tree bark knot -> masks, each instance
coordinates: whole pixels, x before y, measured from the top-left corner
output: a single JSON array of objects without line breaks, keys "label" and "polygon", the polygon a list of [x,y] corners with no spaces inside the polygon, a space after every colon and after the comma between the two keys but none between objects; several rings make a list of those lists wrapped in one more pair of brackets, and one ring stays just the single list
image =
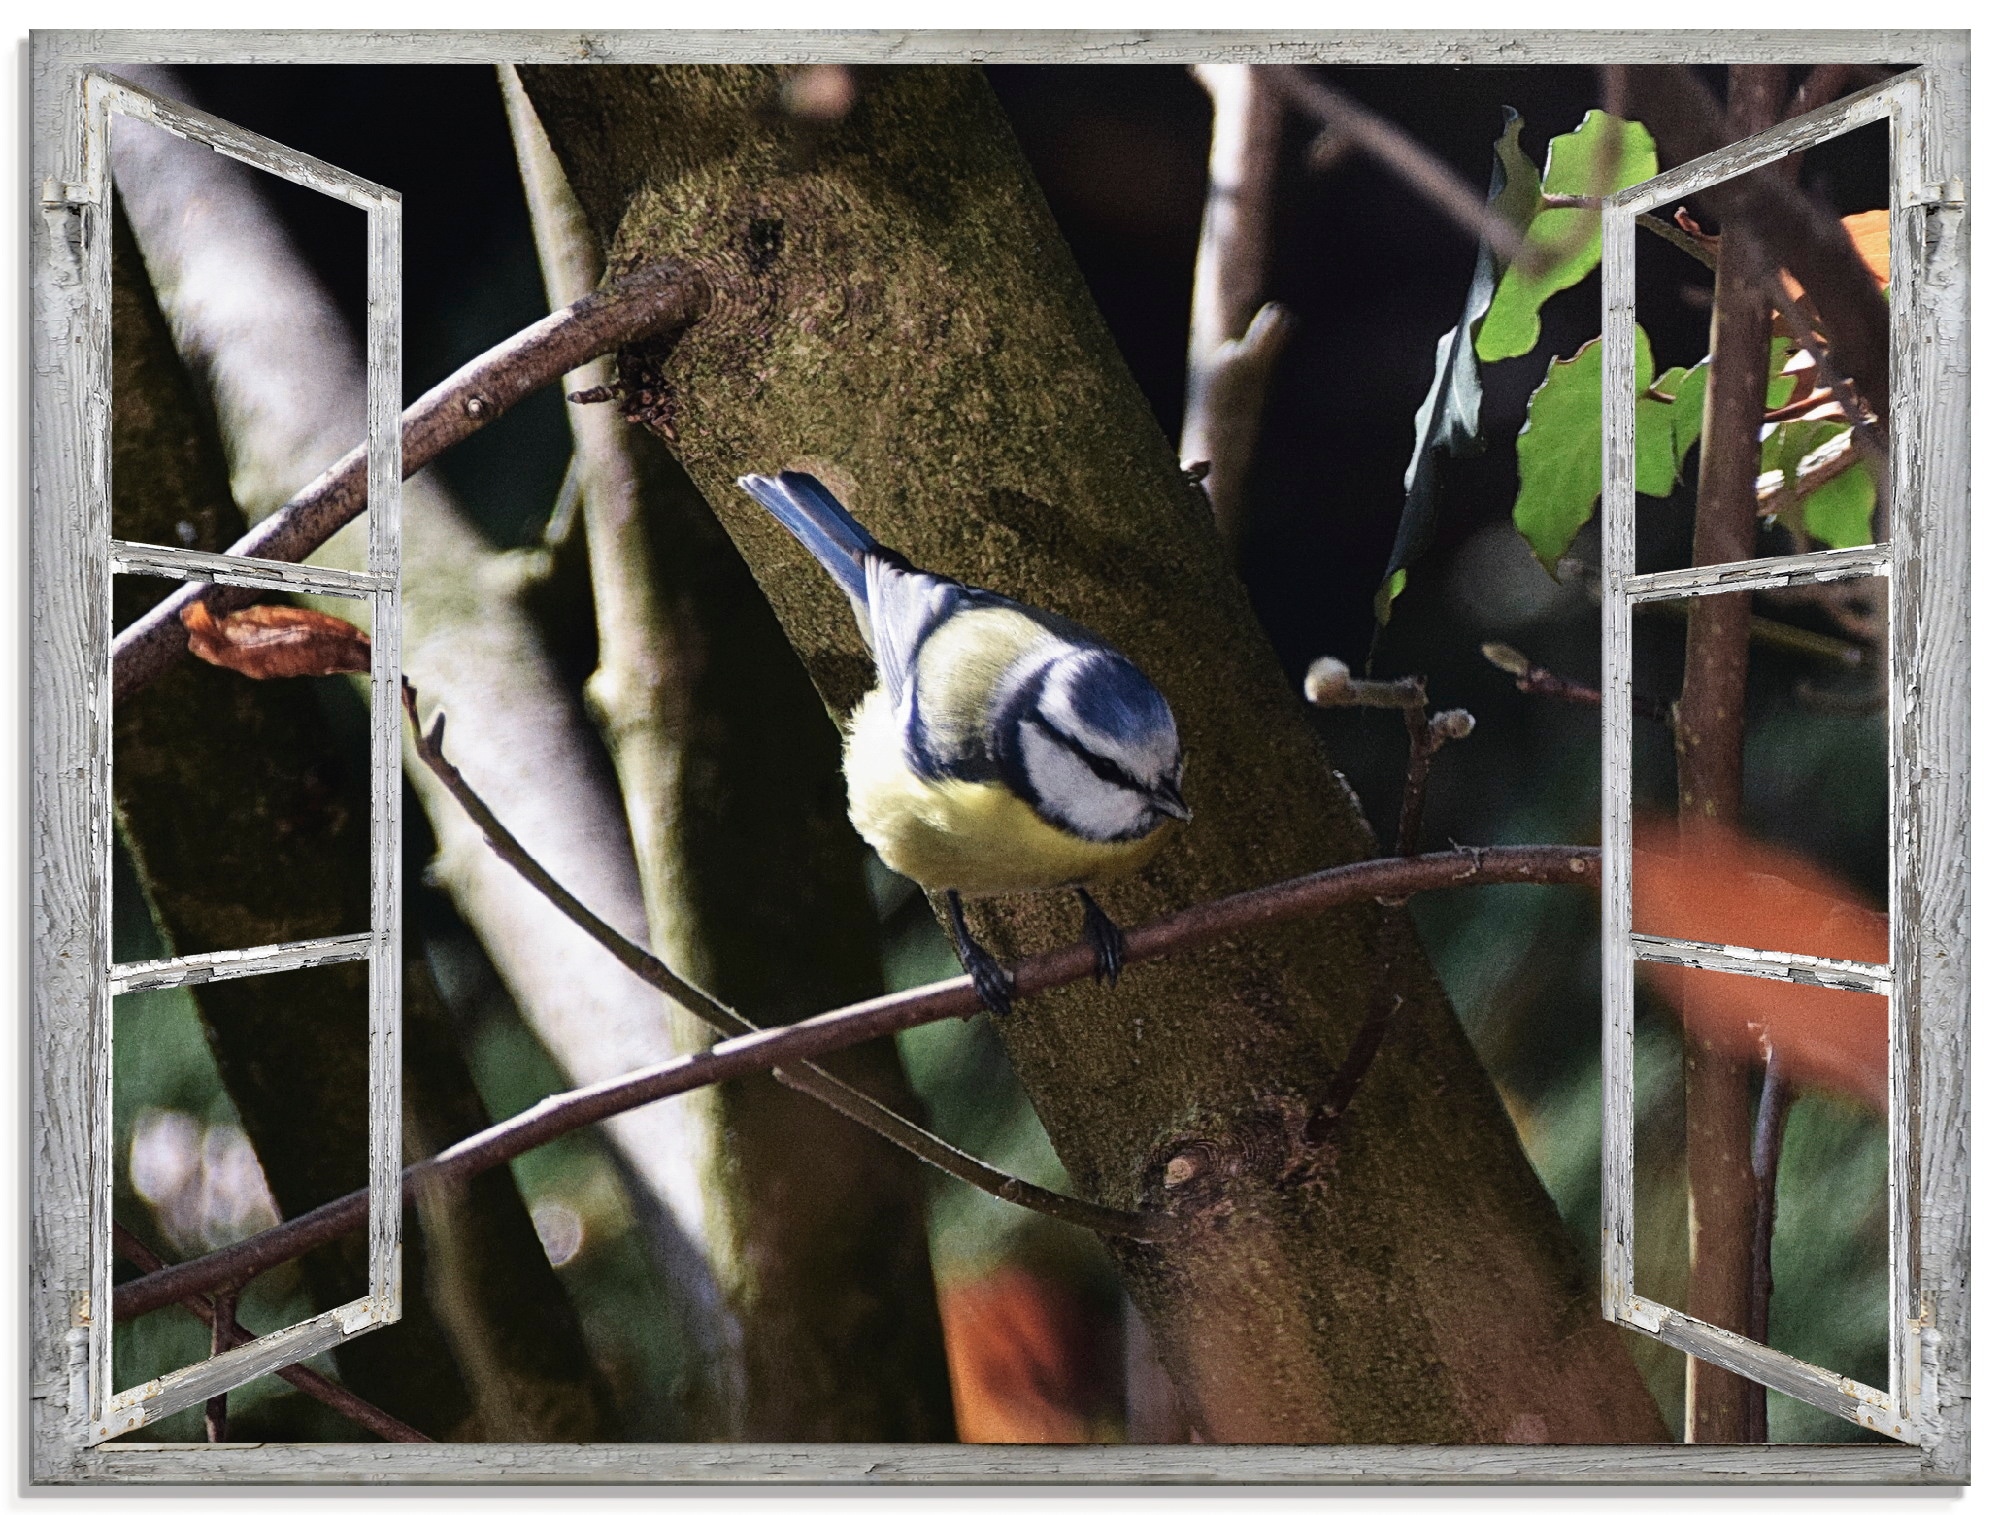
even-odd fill
[{"label": "tree bark knot", "polygon": [[1232,1117],[1226,1128],[1179,1133],[1158,1144],[1145,1165],[1140,1207],[1170,1213],[1186,1227],[1222,1228],[1240,1208],[1256,1208],[1268,1197],[1292,1191],[1324,1191],[1337,1153],[1338,1113],[1295,1094],[1268,1097]]}]

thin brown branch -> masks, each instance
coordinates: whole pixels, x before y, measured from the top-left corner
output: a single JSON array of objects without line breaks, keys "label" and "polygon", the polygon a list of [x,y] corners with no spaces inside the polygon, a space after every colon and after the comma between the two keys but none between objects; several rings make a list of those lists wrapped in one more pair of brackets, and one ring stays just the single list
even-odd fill
[{"label": "thin brown branch", "polygon": [[[706,312],[710,297],[707,282],[698,274],[664,263],[643,268],[529,326],[466,365],[425,394],[403,413],[403,476],[407,478],[526,398],[596,356],[688,324]],[[367,507],[367,461],[364,441],[228,549],[231,554],[290,562],[303,560]],[[178,660],[188,643],[181,612],[199,600],[218,616],[255,601],[262,590],[189,582],[119,634],[113,647],[113,700],[123,700]]]},{"label": "thin brown branch", "polygon": [[[1488,662],[1513,676],[1517,689],[1524,693],[1592,707],[1602,707],[1602,693],[1597,687],[1569,678],[1537,664],[1509,644],[1494,641],[1481,644],[1481,652]],[[1673,715],[1668,704],[1652,697],[1633,693],[1634,713],[1662,723],[1670,723]]]},{"label": "thin brown branch", "polygon": [[1426,680],[1413,675],[1390,681],[1353,678],[1347,664],[1336,658],[1322,656],[1308,668],[1304,689],[1307,700],[1318,707],[1356,706],[1402,710],[1409,743],[1403,800],[1399,816],[1397,854],[1406,857],[1416,854],[1431,760],[1446,742],[1467,737],[1476,726],[1470,713],[1460,708],[1429,714]]},{"label": "thin brown branch", "polygon": [[[461,1182],[555,1139],[641,1105],[732,1079],[819,1057],[879,1037],[953,1017],[968,1018],[984,1008],[968,976],[834,1010],[788,1026],[746,1034],[690,1054],[543,1100],[538,1105],[403,1170],[405,1199],[430,1182]],[[1357,902],[1465,886],[1519,883],[1596,887],[1600,856],[1594,847],[1528,845],[1456,850],[1410,858],[1377,859],[1341,866],[1189,907],[1127,931],[1126,962],[1135,964],[1190,951],[1248,930],[1308,918]],[[248,1239],[113,1290],[114,1319],[134,1318],[194,1294],[234,1286],[367,1223],[367,1192],[361,1189]],[[1080,943],[1028,958],[1013,967],[1016,1003],[1096,974],[1096,950]]]},{"label": "thin brown branch", "polygon": [[[227,1351],[238,1328],[236,1314],[237,1295],[229,1292],[218,1292],[210,1304],[211,1357]],[[218,1444],[228,1441],[228,1392],[209,1397],[204,1406],[204,1427],[207,1441]]]},{"label": "thin brown branch", "polygon": [[[1006,1173],[961,1150],[811,1063],[774,1068],[774,1076],[782,1083],[825,1104],[921,1160],[997,1198],[1101,1234],[1159,1240],[1165,1221],[1067,1196]],[[664,993],[702,1021],[731,1036],[765,1029],[676,975],[670,967],[606,923],[561,884],[518,841],[442,752],[444,717],[440,712],[427,734],[419,719],[416,690],[405,680],[404,698],[417,754],[483,834],[492,850],[561,912],[642,981]]]},{"label": "thin brown branch", "polygon": [[[1781,176],[1757,173],[1741,175],[1702,191],[1701,199],[1726,224],[1753,226],[1772,250],[1773,260],[1798,279],[1821,318],[1831,346],[1869,408],[1879,417],[1889,414],[1888,307],[1875,280],[1839,219]],[[1722,107],[1697,75],[1683,66],[1634,68],[1628,71],[1637,95],[1636,114],[1653,130],[1665,163],[1678,164],[1722,148],[1747,132],[1725,118]]]},{"label": "thin brown branch", "polygon": [[1773,1285],[1772,1262],[1777,1184],[1785,1130],[1795,1092],[1774,1049],[1767,1054],[1754,1125],[1751,1163],[1756,1195],[1751,1258],[1752,1268],[1749,1326],[1746,1333],[1753,1341],[1769,1342],[1769,1316]]},{"label": "thin brown branch", "polygon": [[1409,857],[1416,855],[1420,839],[1422,817],[1431,763],[1437,752],[1446,742],[1467,737],[1474,728],[1474,719],[1467,710],[1454,709],[1428,714],[1422,709],[1405,708],[1403,713],[1408,739],[1408,753],[1403,799],[1399,817],[1397,851],[1400,856]]},{"label": "thin brown branch", "polygon": [[1269,66],[1266,71],[1294,107],[1325,125],[1347,144],[1367,152],[1476,240],[1485,239],[1504,263],[1521,262],[1525,273],[1541,272],[1518,230],[1510,221],[1490,208],[1482,194],[1459,177],[1444,161],[1404,130],[1300,66]]},{"label": "thin brown branch", "polygon": [[1429,699],[1423,679],[1412,675],[1391,681],[1353,678],[1349,666],[1337,658],[1321,657],[1308,668],[1304,683],[1304,694],[1309,703],[1324,708],[1356,706],[1422,710]]},{"label": "thin brown branch", "polygon": [[[1761,428],[1768,375],[1774,266],[1748,206],[1789,187],[1780,176],[1762,171],[1745,177],[1720,233],[1692,553],[1696,566],[1747,560],[1755,554]],[[1686,1309],[1695,1317],[1741,1333],[1749,1323],[1756,1196],[1749,1168],[1752,1131],[1746,1070],[1728,1049],[1690,1024],[1683,1050],[1689,1248]],[[1748,594],[1697,597],[1689,606],[1684,673],[1675,727],[1680,829],[1684,849],[1704,849],[1740,822],[1751,609]],[[1688,1358],[1684,1439],[1696,1443],[1757,1442],[1766,1437],[1765,1390],[1715,1363]],[[1782,106],[1785,72],[1777,66],[1731,65],[1727,128],[1734,139],[1774,124]]]},{"label": "thin brown branch", "polygon": [[[275,1371],[279,1378],[388,1442],[431,1442],[431,1438],[310,1368],[296,1364]],[[207,1299],[198,1294],[181,1295],[177,1301],[205,1325],[210,1325],[215,1352],[249,1343],[259,1338],[236,1322],[232,1311],[225,1322]],[[114,1244],[122,1257],[148,1275],[159,1275],[170,1266],[124,1225],[113,1223]]]}]

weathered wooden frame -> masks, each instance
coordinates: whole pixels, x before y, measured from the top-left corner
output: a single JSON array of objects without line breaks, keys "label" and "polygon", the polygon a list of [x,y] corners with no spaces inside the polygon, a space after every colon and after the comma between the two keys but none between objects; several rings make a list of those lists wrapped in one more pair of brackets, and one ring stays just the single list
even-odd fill
[{"label": "weathered wooden frame", "polygon": [[[1920,67],[1615,194],[1603,208],[1603,908],[1603,1302],[1607,1317],[1863,1426],[1930,1450],[1964,1441],[1964,1382],[1966,1157],[1964,1051],[1969,1022],[1967,911],[1969,683],[1966,449],[1969,427],[1962,220],[1965,201],[1962,160],[1947,152],[1931,70]],[[1892,405],[1888,544],[1636,575],[1635,217],[1885,117],[1890,131]],[[1886,1387],[1865,1386],[1637,1294],[1634,1282],[1634,964],[1642,960],[1800,981],[1889,998],[1889,1373]],[[1864,964],[1645,935],[1632,931],[1632,606],[1649,601],[1867,576],[1889,578],[1890,963]]]},{"label": "weathered wooden frame", "polygon": [[89,1391],[83,1320],[90,1300],[86,1091],[104,951],[88,920],[105,818],[63,803],[60,777],[94,761],[108,708],[83,649],[101,644],[104,612],[90,561],[79,578],[79,503],[105,466],[85,419],[108,403],[101,349],[105,319],[89,310],[80,255],[99,209],[70,195],[81,158],[63,119],[82,71],[127,63],[1060,62],[1594,65],[1603,63],[1860,62],[1922,65],[1927,93],[1923,161],[1934,184],[1964,183],[1969,157],[1969,40],[1964,32],[1869,31],[1003,32],[216,32],[36,32],[31,43],[33,181],[44,190],[32,214],[34,411],[33,866],[31,1409],[31,1478],[38,1483],[537,1483],[546,1485],[668,1482],[813,1484],[962,1483],[1963,1483],[1969,1474],[1965,1434],[1967,1231],[1965,1018],[1969,927],[1966,911],[1968,424],[1963,206],[1907,207],[1897,253],[1943,279],[1919,292],[1932,349],[1898,352],[1899,417],[1920,402],[1932,418],[1924,543],[1900,533],[1891,580],[1926,593],[1921,629],[1938,652],[1915,747],[1936,759],[1926,825],[1959,820],[1958,832],[1928,830],[1921,907],[1899,915],[1899,929],[1924,934],[1921,1032],[1905,1077],[1921,1083],[1931,1124],[1921,1131],[1921,1276],[1936,1292],[1939,1436],[1924,1445],[1171,1447],[638,1445],[82,1445],[72,1432]]},{"label": "weathered wooden frame", "polygon": [[[65,126],[76,174],[42,181],[42,210],[69,223],[71,260],[46,272],[70,303],[65,387],[37,398],[37,417],[63,426],[76,448],[63,475],[37,473],[37,615],[66,620],[62,678],[82,745],[68,755],[62,799],[75,892],[37,894],[37,907],[79,947],[64,965],[79,979],[68,1017],[78,1032],[63,1072],[86,1094],[80,1158],[88,1181],[81,1202],[89,1274],[69,1295],[72,1395],[65,1435],[81,1447],[119,1436],[401,1318],[401,1127],[400,758],[401,209],[400,194],[92,68],[75,75]],[[111,126],[114,115],[142,121],[354,206],[367,215],[367,459],[370,499],[367,570],[354,572],[115,540],[111,535]],[[111,1129],[113,1005],[119,994],[356,960],[368,963],[369,1290],[355,1300],[143,1384],[113,1392],[111,1319],[91,1301],[110,1299],[113,1279]],[[365,600],[371,608],[370,731],[370,926],[349,936],[119,964],[111,952],[111,592],[115,576],[125,573],[296,590]],[[38,716],[62,696],[38,686]]]}]

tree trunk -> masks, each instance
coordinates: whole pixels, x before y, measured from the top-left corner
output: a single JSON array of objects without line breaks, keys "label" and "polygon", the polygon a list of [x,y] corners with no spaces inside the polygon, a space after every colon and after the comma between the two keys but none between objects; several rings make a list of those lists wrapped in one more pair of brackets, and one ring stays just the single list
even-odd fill
[{"label": "tree trunk", "polygon": [[[369,783],[365,763],[342,765],[318,696],[304,681],[257,682],[190,659],[117,709],[115,789],[122,828],[158,919],[179,954],[304,939],[364,928],[368,918]],[[344,1380],[360,1394],[437,1438],[597,1439],[609,1434],[608,1403],[566,1294],[551,1269],[509,1173],[498,1169],[426,1210],[423,1226],[405,1230],[405,1313],[400,1323],[337,1348]],[[366,965],[350,964],[201,985],[192,990],[224,1080],[282,1212],[292,1216],[367,1183]],[[114,533],[143,542],[176,542],[185,524],[196,548],[220,552],[247,527],[229,492],[219,438],[176,352],[123,216],[114,225]],[[411,1145],[442,1146],[490,1125],[420,957],[405,965],[405,1094]],[[366,1237],[357,1236],[303,1260],[320,1310],[367,1293]],[[126,577],[117,582],[119,620],[129,620],[172,588],[165,580]]]},{"label": "tree trunk", "polygon": [[[1195,823],[1143,873],[1101,896],[1123,920],[1368,855],[1374,846],[1351,795],[1325,762],[1221,548],[1213,524],[1121,362],[978,70],[904,67],[867,71],[848,119],[811,137],[787,127],[774,68],[577,67],[523,69],[525,84],[614,269],[665,256],[707,268],[719,287],[715,311],[667,351],[626,355],[651,369],[652,425],[676,450],[755,573],[829,707],[845,712],[871,682],[870,664],[840,591],[732,483],[742,472],[808,465],[833,482],[882,540],[922,564],[1078,618],[1130,653],[1162,686],[1181,720]],[[1644,1441],[1662,1436],[1661,1422],[1455,1018],[1400,910],[1369,907],[1135,971],[1116,992],[1085,984],[1025,1004],[1000,1031],[1073,1182],[1090,1198],[1184,1214],[1185,1240],[1111,1247],[1202,1436],[1223,1441]],[[976,926],[1005,955],[1075,939],[1075,903],[1054,897],[998,900],[976,910]],[[1337,1068],[1374,995],[1401,997],[1383,1054],[1336,1132],[1319,1119]]]},{"label": "tree trunk", "polygon": [[[862,873],[863,846],[845,819],[837,736],[757,585],[682,469],[654,440],[602,405],[569,407],[598,626],[599,664],[586,689],[618,772],[656,952],[678,974],[754,1020],[774,1025],[882,992],[878,931]],[[718,1086],[681,1101],[700,1113],[711,1264],[728,1289],[739,1332],[741,1393],[705,1432],[748,1441],[951,1441],[952,1407],[925,1233],[922,1176],[914,1161],[821,1104],[762,1077]],[[520,88],[503,78],[552,306],[574,302],[599,282],[602,257]],[[829,1070],[906,1115],[917,1113],[892,1042],[880,1042],[827,1061]],[[677,1011],[675,1033],[690,1050],[713,1043],[716,1031]],[[565,382],[571,390],[610,382],[610,363],[602,360]]]}]

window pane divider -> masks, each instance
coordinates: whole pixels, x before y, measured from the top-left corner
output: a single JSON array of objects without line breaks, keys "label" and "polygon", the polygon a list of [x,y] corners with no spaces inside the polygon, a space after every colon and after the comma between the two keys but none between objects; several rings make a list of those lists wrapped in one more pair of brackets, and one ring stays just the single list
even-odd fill
[{"label": "window pane divider", "polygon": [[1768,590],[1795,585],[1888,575],[1891,555],[1887,546],[1875,545],[1631,575],[1624,584],[1626,598],[1633,603],[1723,593]]},{"label": "window pane divider", "polygon": [[369,958],[375,939],[371,931],[291,942],[113,965],[110,974],[113,995],[239,978]]},{"label": "window pane divider", "polygon": [[396,587],[393,575],[376,572],[360,572],[283,561],[113,540],[109,546],[112,572],[234,585],[256,589],[365,598]]},{"label": "window pane divider", "polygon": [[1866,993],[1886,994],[1892,977],[1888,965],[1702,942],[1636,932],[1630,938],[1635,959],[1782,980]]}]

